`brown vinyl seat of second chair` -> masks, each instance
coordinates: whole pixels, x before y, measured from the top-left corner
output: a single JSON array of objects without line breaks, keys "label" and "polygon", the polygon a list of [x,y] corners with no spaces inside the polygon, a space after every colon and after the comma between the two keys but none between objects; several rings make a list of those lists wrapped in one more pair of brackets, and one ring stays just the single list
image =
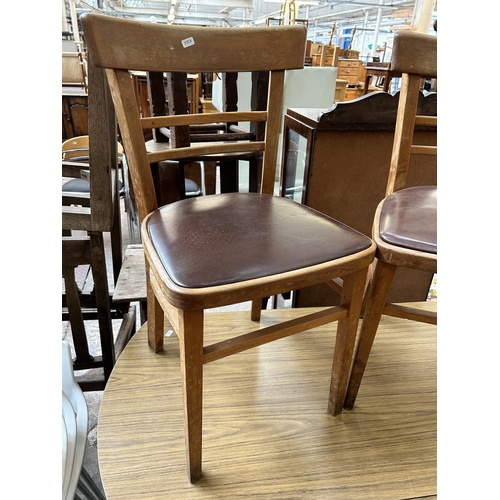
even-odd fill
[{"label": "brown vinyl seat of second chair", "polygon": [[[143,23],[88,13],[82,16],[82,24],[91,59],[96,66],[105,68],[128,161],[139,210],[147,273],[148,346],[157,353],[163,346],[165,314],[179,337],[188,477],[191,482],[197,482],[202,476],[202,419],[203,365],[246,350],[320,325],[338,321],[328,405],[329,412],[336,415],[342,410],[368,268],[374,259],[375,246],[371,239],[337,221],[291,200],[273,195],[285,70],[303,68],[307,31],[302,25],[249,28],[223,28],[185,27]],[[129,70],[198,73],[268,71],[270,75],[267,110],[249,111],[140,118]],[[226,193],[184,200],[158,207],[149,164],[157,161],[188,158],[198,155],[246,151],[263,151],[263,173],[260,193]],[[262,298],[321,282],[329,282],[340,275],[345,282],[340,306],[305,312],[303,318],[259,329],[210,345],[204,345],[204,323],[210,321],[210,313],[204,310],[248,301],[252,302],[251,319],[260,321]],[[252,121],[266,124],[265,141],[222,142],[198,144],[152,153],[146,151],[143,130],[148,128],[211,123],[215,121],[227,122]]]},{"label": "brown vinyl seat of second chair", "polygon": [[433,312],[397,304],[386,303],[391,283],[397,268],[404,267],[437,273],[437,186],[425,186],[405,187],[411,155],[420,154],[437,155],[437,146],[414,145],[413,134],[416,126],[437,126],[437,116],[422,116],[418,114],[421,78],[437,78],[437,37],[413,32],[400,32],[395,35],[391,63],[393,70],[402,72],[402,78],[392,156],[385,199],[380,202],[375,215],[372,236],[377,246],[374,272],[367,290],[364,313],[344,407],[353,408],[369,356],[382,315],[388,315],[433,324],[437,324],[437,315]]}]

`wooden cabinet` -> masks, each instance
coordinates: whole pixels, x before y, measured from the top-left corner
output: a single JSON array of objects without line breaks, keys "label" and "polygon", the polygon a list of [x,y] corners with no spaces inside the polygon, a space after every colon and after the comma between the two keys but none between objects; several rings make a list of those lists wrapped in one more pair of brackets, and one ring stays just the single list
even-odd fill
[{"label": "wooden cabinet", "polygon": [[88,135],[88,97],[86,93],[82,92],[77,92],[73,93],[68,91],[63,90],[62,97],[62,141],[77,136]]},{"label": "wooden cabinet", "polygon": [[357,59],[339,59],[338,64],[338,78],[341,79],[346,80],[353,85],[357,85],[359,81],[359,70],[361,66],[361,61]]},{"label": "wooden cabinet", "polygon": [[338,79],[336,81],[336,85],[334,97],[334,102],[341,102],[345,100],[346,98],[346,88],[348,83],[346,80]]},{"label": "wooden cabinet", "polygon": [[345,93],[345,101],[353,100],[360,96],[362,92],[358,82],[362,81],[361,77],[363,73],[363,66],[360,60],[356,59],[345,59],[340,58],[338,62],[338,78],[348,81]]},{"label": "wooden cabinet", "polygon": [[363,91],[360,88],[356,87],[354,88],[346,88],[345,95],[345,100],[347,101],[355,99],[361,96]]},{"label": "wooden cabinet", "polygon": [[[360,100],[335,103],[331,109],[295,108],[288,109],[284,120],[285,131],[281,170],[281,195],[307,205],[340,221],[370,237],[374,214],[378,203],[384,198],[391,155],[399,96],[381,93],[373,93]],[[433,274],[402,268],[397,271],[390,293],[390,302],[425,301]],[[338,295],[324,284],[294,292],[294,305],[298,307],[320,306],[338,303]],[[436,185],[436,156],[412,156],[409,177],[409,185]],[[418,143],[424,145],[436,145],[436,127],[420,127],[414,132]],[[437,112],[437,93],[425,97],[421,94],[419,114],[436,116]]]}]

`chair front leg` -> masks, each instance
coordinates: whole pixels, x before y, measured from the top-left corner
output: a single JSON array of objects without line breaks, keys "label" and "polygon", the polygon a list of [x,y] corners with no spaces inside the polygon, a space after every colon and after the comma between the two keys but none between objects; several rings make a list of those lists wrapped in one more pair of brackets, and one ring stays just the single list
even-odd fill
[{"label": "chair front leg", "polygon": [[337,330],[333,362],[331,381],[328,409],[332,415],[336,415],[342,412],[343,404],[346,392],[352,358],[356,337],[368,269],[364,268],[349,275],[343,278],[343,284],[341,300],[340,304],[348,307],[349,313],[347,317],[339,320]]},{"label": "chair front leg", "polygon": [[377,261],[370,287],[369,295],[367,298],[359,339],[355,354],[344,405],[345,408],[352,409],[354,405],[367,362],[387,299],[392,281],[396,270],[396,266],[379,261]]},{"label": "chair front leg", "polygon": [[202,406],[203,384],[203,310],[195,311],[179,311],[179,333],[180,357],[183,398],[185,436],[188,476],[191,483],[197,482],[201,478],[202,472]]}]

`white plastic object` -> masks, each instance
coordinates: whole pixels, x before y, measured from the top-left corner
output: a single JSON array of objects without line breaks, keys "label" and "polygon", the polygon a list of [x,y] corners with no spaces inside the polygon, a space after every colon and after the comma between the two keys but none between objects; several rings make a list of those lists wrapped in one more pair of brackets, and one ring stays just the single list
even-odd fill
[{"label": "white plastic object", "polygon": [[63,480],[63,500],[74,500],[82,467],[86,444],[88,429],[88,411],[86,401],[82,391],[75,378],[73,368],[70,346],[66,341],[62,341],[62,414],[66,430],[67,439],[66,452],[66,465]]}]

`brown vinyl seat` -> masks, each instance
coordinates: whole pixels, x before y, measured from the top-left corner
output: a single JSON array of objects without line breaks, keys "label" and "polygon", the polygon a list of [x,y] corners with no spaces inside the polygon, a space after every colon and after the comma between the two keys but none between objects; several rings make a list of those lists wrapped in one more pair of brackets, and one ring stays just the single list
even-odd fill
[{"label": "brown vinyl seat", "polygon": [[422,186],[409,188],[398,191],[387,197],[380,212],[379,233],[382,240],[387,243],[395,246],[428,253],[437,254],[437,186]]},{"label": "brown vinyl seat", "polygon": [[395,35],[391,65],[394,70],[403,72],[391,164],[385,199],[381,201],[376,211],[372,234],[377,247],[374,271],[366,293],[364,314],[345,401],[345,408],[353,408],[381,318],[384,314],[433,324],[437,323],[437,315],[424,310],[386,302],[393,277],[398,266],[437,273],[437,186],[404,187],[412,153],[437,155],[437,147],[413,145],[413,132],[416,126],[437,126],[437,117],[423,116],[418,114],[421,78],[437,78],[437,40],[435,36],[411,32],[400,32]]},{"label": "brown vinyl seat", "polygon": [[[285,70],[303,67],[307,30],[302,26],[288,26],[249,28],[214,28],[170,26],[136,22],[95,14],[84,14],[82,24],[91,59],[95,65],[106,69],[138,205],[146,264],[148,341],[152,351],[159,352],[163,346],[165,313],[179,338],[180,346],[188,477],[192,483],[202,476],[202,420],[203,364],[327,323],[338,321],[337,334],[328,405],[330,413],[337,415],[342,409],[368,268],[374,259],[375,246],[371,239],[333,219],[290,200],[273,196]],[[140,118],[129,70],[175,72],[269,72],[269,91],[266,111],[247,111]],[[228,193],[182,200],[158,208],[150,166],[155,162],[234,152],[260,151],[264,154],[261,193]],[[252,302],[251,319],[260,321],[262,298],[322,282],[330,283],[341,275],[345,283],[340,306],[305,312],[303,317],[277,325],[264,327],[211,345],[204,346],[204,326],[211,314],[205,310],[248,301]],[[265,140],[205,143],[147,153],[143,130],[148,128],[211,123],[215,121],[228,122],[248,121],[266,124]]]}]

